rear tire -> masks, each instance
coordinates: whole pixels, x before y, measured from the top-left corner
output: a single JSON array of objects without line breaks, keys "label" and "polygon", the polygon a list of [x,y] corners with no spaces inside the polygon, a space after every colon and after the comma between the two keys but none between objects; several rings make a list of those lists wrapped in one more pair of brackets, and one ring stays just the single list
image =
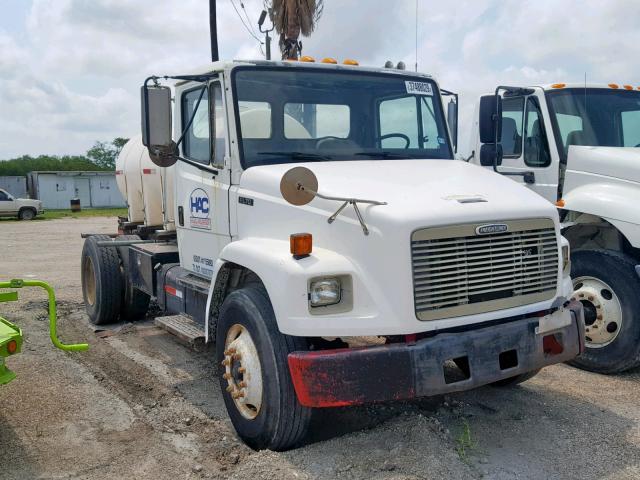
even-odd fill
[{"label": "rear tire", "polygon": [[[229,416],[240,438],[253,449],[287,450],[298,445],[307,432],[312,410],[299,404],[290,375],[287,358],[290,352],[308,349],[303,338],[284,335],[279,331],[271,304],[264,288],[260,285],[249,285],[231,293],[225,300],[221,308],[217,327],[216,356],[222,393]],[[243,396],[239,399],[233,396],[239,394]]]},{"label": "rear tire", "polygon": [[[122,291],[122,302],[120,311],[120,315],[122,319],[130,321],[139,320],[144,318],[148,310],[150,300],[150,296],[133,286],[131,279],[129,264],[127,256],[129,251],[129,247],[118,247],[118,253],[120,258],[121,266],[123,290]],[[138,235],[120,235],[115,240],[142,240]]]},{"label": "rear tire", "polygon": [[574,284],[574,298],[583,304],[585,312],[586,340],[584,353],[568,363],[582,369],[605,374],[618,373],[640,365],[640,279],[635,270],[636,260],[626,255],[615,251],[605,250],[574,251],[571,258],[572,266],[571,276]]},{"label": "rear tire", "polygon": [[23,208],[19,210],[18,216],[19,220],[27,220],[25,221],[31,220],[36,216],[36,212],[34,209],[30,208]]},{"label": "rear tire", "polygon": [[83,247],[81,261],[81,280],[86,310],[92,324],[99,325],[112,323],[118,320],[122,299],[123,288],[119,257],[115,248],[98,246],[97,241],[111,241],[110,237],[106,235],[92,235],[86,239]]}]

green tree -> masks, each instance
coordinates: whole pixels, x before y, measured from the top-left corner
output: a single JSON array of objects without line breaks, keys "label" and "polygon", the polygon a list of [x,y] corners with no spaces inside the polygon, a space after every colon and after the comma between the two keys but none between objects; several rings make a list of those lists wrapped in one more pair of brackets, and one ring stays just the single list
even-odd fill
[{"label": "green tree", "polygon": [[109,143],[105,142],[97,141],[92,148],[87,151],[86,157],[93,163],[100,168],[106,170],[115,170],[115,161],[123,147],[129,139],[127,138],[118,137]]}]

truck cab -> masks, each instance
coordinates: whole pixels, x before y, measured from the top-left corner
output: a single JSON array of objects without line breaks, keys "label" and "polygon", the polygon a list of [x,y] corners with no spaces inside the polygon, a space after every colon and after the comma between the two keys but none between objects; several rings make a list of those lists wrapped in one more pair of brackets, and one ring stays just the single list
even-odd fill
[{"label": "truck cab", "polygon": [[[573,297],[583,303],[585,310],[587,352],[573,363],[588,370],[605,373],[615,373],[640,365],[640,211],[636,206],[640,194],[640,89],[629,85],[568,84],[558,83],[549,85],[525,87],[498,87],[495,94],[482,97],[476,108],[471,144],[474,151],[471,162],[505,175],[558,206],[563,224],[563,235],[570,241],[572,252],[572,274],[575,291]],[[489,124],[496,121],[501,132],[498,138],[482,137],[483,122]]]},{"label": "truck cab", "polygon": [[[143,315],[150,298],[156,299],[164,315],[156,320],[181,337],[200,331],[204,342],[215,342],[215,361],[227,411],[238,434],[251,447],[281,450],[295,446],[304,438],[312,409],[442,394],[492,383],[516,383],[528,379],[544,366],[576,358],[583,346],[582,304],[569,298],[573,290],[568,271],[568,245],[561,235],[557,210],[537,195],[480,167],[456,161],[439,86],[432,76],[386,68],[369,68],[327,59],[322,62],[220,61],[192,74],[177,76],[173,89],[160,84],[162,77],[149,77],[142,90],[142,135],[124,148],[116,168],[123,173],[119,183],[128,200],[131,217],[119,227],[126,235],[88,237],[82,259],[83,291],[90,318],[95,324]],[[155,227],[138,213],[151,210],[140,203],[138,182],[149,181],[155,174],[165,221]]]}]

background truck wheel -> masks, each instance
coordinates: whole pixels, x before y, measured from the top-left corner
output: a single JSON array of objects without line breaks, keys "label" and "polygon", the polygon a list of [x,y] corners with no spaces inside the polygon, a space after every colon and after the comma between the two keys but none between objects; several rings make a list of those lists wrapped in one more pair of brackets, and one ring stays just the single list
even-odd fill
[{"label": "background truck wheel", "polygon": [[19,210],[18,217],[21,220],[31,220],[36,216],[36,212],[34,209],[30,208],[23,208]]},{"label": "background truck wheel", "polygon": [[[149,295],[134,287],[131,280],[130,270],[128,260],[129,247],[118,247],[118,252],[121,264],[122,282],[122,301],[120,311],[120,315],[122,319],[132,321],[144,318],[148,310],[150,299]],[[137,235],[120,235],[115,240],[140,240],[141,238]]]},{"label": "background truck wheel", "polygon": [[583,369],[600,373],[617,373],[640,365],[640,279],[635,271],[635,261],[630,257],[615,251],[601,250],[574,251],[571,258],[572,266],[571,275],[574,287],[573,297],[583,304],[586,329],[586,351],[569,364]]},{"label": "background truck wheel", "polygon": [[532,378],[538,374],[541,369],[537,369],[523,374],[518,375],[508,378],[500,380],[491,384],[492,386],[501,387],[505,387],[514,386],[524,382]]},{"label": "background truck wheel", "polygon": [[118,318],[122,300],[122,292],[123,288],[119,257],[115,248],[103,247],[98,247],[97,242],[112,240],[108,235],[93,235],[86,239],[83,248],[81,262],[81,279],[85,306],[91,322],[96,325],[101,325],[115,322]]},{"label": "background truck wheel", "polygon": [[225,300],[221,308],[217,327],[216,354],[221,388],[227,411],[238,434],[246,444],[255,449],[285,450],[296,446],[305,435],[310,421],[311,410],[299,404],[293,386],[286,358],[291,351],[306,350],[306,344],[301,338],[280,334],[271,304],[263,286],[250,285],[231,293]]}]

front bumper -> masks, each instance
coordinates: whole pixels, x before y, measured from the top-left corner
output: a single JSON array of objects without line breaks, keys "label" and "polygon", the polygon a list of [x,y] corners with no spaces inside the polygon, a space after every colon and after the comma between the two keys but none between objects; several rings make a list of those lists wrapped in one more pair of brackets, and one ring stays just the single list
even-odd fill
[{"label": "front bumper", "polygon": [[[397,343],[374,347],[289,353],[288,361],[293,383],[299,402],[306,407],[332,407],[429,396],[470,389],[572,359],[584,351],[584,319],[581,303],[573,301],[567,305],[571,319],[568,325],[539,334],[537,329],[541,323],[541,317],[533,317],[458,333],[443,333],[411,343]],[[464,378],[453,382],[445,373],[444,363],[455,358],[460,365]]]}]

